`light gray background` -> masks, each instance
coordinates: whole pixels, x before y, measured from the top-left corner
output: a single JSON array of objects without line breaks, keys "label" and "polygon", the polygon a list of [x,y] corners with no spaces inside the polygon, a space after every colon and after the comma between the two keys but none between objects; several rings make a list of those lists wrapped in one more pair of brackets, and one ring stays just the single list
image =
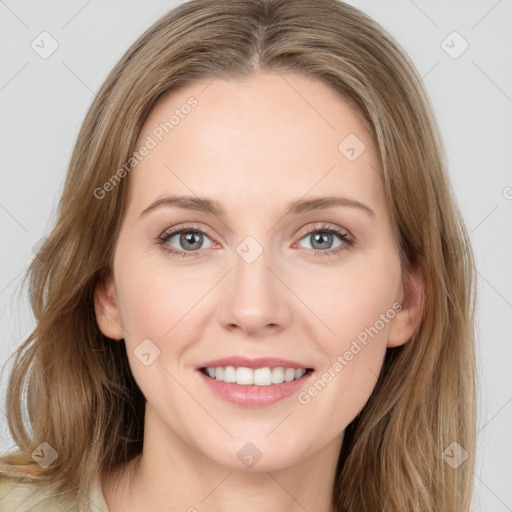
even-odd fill
[{"label": "light gray background", "polygon": [[[512,0],[453,1],[449,2],[418,0],[350,0],[351,4],[362,9],[385,27],[407,51],[420,71],[432,99],[446,144],[451,178],[473,242],[478,268],[477,352],[479,369],[479,423],[474,511],[512,512],[512,312],[512,152]],[[18,302],[22,273],[33,255],[33,247],[49,232],[78,129],[95,94],[109,71],[139,34],[169,9],[181,2],[158,0],[80,0],[56,1],[0,0],[0,168],[2,172],[0,194],[0,300],[1,330],[0,361],[2,365],[31,331],[34,324],[25,293]],[[44,30],[58,42],[58,49],[46,59],[41,58],[30,46]],[[3,414],[6,383],[10,362],[1,381],[0,450],[7,450],[12,444]],[[470,46],[457,58],[452,58],[444,49],[448,44],[454,53],[462,48],[460,39],[446,38],[456,30]]]}]

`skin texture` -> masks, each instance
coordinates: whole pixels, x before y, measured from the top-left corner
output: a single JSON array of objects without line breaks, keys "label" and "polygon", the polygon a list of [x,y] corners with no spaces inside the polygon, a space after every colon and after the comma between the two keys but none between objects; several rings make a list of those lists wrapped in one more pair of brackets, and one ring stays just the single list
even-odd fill
[{"label": "skin texture", "polygon": [[[259,72],[242,81],[204,80],[166,96],[152,111],[141,131],[136,147],[140,147],[156,127],[193,96],[199,103],[131,172],[127,209],[116,246],[113,278],[98,285],[95,296],[97,320],[101,331],[115,343],[124,338],[133,375],[147,399],[143,455],[101,483],[110,512],[160,510],[243,511],[329,510],[335,469],[345,429],[363,407],[374,389],[387,347],[399,346],[410,338],[419,320],[421,282],[412,272],[402,285],[399,256],[378,172],[377,156],[360,116],[334,90],[314,79],[292,74]],[[265,408],[246,408],[224,402],[208,389],[194,367],[207,360],[234,355],[282,357],[304,363],[320,376],[349,349],[354,339],[398,302],[404,306],[307,405],[299,403],[296,394]],[[168,194],[201,196],[220,201],[226,212],[224,217],[167,206],[138,217],[154,201]],[[334,195],[350,198],[370,206],[375,216],[353,207],[339,206],[285,216],[285,207],[293,200]],[[205,233],[202,244],[185,258],[167,253],[165,247],[187,253],[177,234],[161,246],[157,238],[170,228],[191,225]],[[355,240],[352,247],[334,234],[331,244],[316,245],[312,233],[322,232],[322,224],[349,233]],[[355,134],[367,148],[352,162],[337,147],[350,134]],[[133,353],[143,339],[151,339],[161,354],[147,367]],[[250,264],[235,249],[248,235],[254,238],[264,252]],[[242,464],[236,453],[249,441],[261,452],[261,459],[250,468]],[[314,255],[314,249],[328,253],[345,244],[346,250],[330,256]]]}]

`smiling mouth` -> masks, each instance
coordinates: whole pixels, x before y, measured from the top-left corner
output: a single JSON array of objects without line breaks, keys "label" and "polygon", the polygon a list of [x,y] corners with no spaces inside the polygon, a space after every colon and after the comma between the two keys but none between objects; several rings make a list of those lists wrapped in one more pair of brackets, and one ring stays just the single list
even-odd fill
[{"label": "smiling mouth", "polygon": [[246,367],[240,367],[228,366],[226,367],[203,367],[198,370],[211,379],[241,386],[267,386],[276,385],[301,379],[313,372],[313,368],[301,368],[297,369],[282,367],[274,367],[276,368],[265,367],[254,369]]}]

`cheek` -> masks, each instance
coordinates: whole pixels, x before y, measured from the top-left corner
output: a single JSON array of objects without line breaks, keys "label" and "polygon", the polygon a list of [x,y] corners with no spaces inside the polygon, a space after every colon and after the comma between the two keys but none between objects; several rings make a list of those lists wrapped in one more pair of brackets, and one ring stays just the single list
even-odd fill
[{"label": "cheek", "polygon": [[345,344],[376,324],[380,333],[374,337],[386,337],[389,327],[389,322],[381,321],[382,315],[392,318],[395,314],[392,306],[396,300],[397,292],[399,288],[401,276],[400,266],[398,260],[390,260],[372,261],[368,258],[364,262],[362,258],[349,263],[320,278],[316,277],[314,281],[315,286],[304,287],[302,291],[305,301],[324,323],[323,329],[326,333],[325,339],[328,347],[342,350]]},{"label": "cheek", "polygon": [[116,278],[119,304],[123,326],[126,332],[125,341],[132,351],[145,339],[150,339],[160,348],[162,358],[167,357],[168,348],[172,340],[172,357],[179,355],[187,339],[194,335],[191,330],[200,322],[198,317],[202,305],[201,301],[212,287],[219,276],[206,267],[192,269],[191,267],[181,268],[166,261],[164,254],[150,257],[146,254],[132,254],[116,262]]},{"label": "cheek", "polygon": [[187,314],[191,312],[199,299],[206,291],[203,283],[189,278],[185,279],[177,274],[169,275],[144,270],[140,272],[135,272],[119,278],[123,281],[122,287],[119,287],[123,298],[121,309],[123,313],[123,325],[132,337],[153,337],[157,339],[164,339],[167,335],[171,336],[174,331],[186,323]]},{"label": "cheek", "polygon": [[175,383],[168,371],[173,373],[176,365],[180,365],[182,355],[195,337],[196,317],[200,309],[198,302],[208,289],[203,278],[184,273],[173,272],[146,264],[139,264],[127,261],[119,266],[117,275],[119,302],[124,330],[127,353],[134,378],[149,402],[155,404],[162,402],[161,407],[167,407],[164,396],[176,404],[186,408],[189,398]]},{"label": "cheek", "polygon": [[[353,418],[362,407],[371,394],[381,369],[385,354],[390,323],[397,313],[392,306],[395,302],[401,274],[399,262],[389,260],[385,263],[376,261],[371,264],[365,262],[364,266],[348,265],[339,272],[333,272],[329,280],[324,283],[317,280],[317,286],[311,288],[305,301],[323,322],[321,337],[311,327],[309,332],[326,358],[318,377],[322,381],[316,386],[324,397],[324,402],[335,408],[337,403],[343,403],[344,411],[336,409],[343,418]],[[308,401],[308,396],[304,396],[304,401]],[[328,391],[324,392],[324,383]],[[313,395],[317,391],[311,390]]]}]

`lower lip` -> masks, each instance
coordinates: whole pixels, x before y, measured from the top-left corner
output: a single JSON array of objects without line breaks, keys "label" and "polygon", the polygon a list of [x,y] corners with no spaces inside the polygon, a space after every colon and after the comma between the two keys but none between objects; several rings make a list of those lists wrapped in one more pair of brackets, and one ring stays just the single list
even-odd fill
[{"label": "lower lip", "polygon": [[314,372],[310,372],[306,374],[299,379],[278,384],[272,384],[267,386],[247,385],[239,385],[235,383],[229,383],[211,378],[198,369],[198,372],[208,387],[223,399],[230,403],[246,407],[264,407],[291,396],[299,392],[310,379]]}]

